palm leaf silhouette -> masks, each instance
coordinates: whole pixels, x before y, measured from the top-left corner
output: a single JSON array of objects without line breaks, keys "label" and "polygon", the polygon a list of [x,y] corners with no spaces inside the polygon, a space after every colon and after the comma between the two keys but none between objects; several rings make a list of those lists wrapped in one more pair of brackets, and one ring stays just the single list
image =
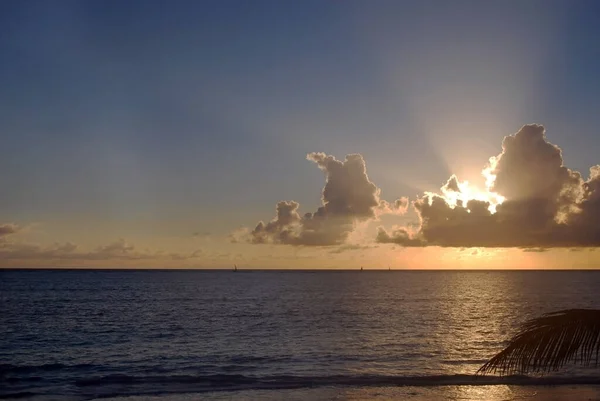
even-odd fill
[{"label": "palm leaf silhouette", "polygon": [[501,375],[516,373],[524,374],[530,372],[546,372],[557,370],[570,361],[584,366],[599,365],[600,347],[600,310],[584,309],[572,309],[549,313],[526,322],[522,327],[520,332],[514,336],[506,348],[491,359],[478,370],[477,374],[497,373]]}]

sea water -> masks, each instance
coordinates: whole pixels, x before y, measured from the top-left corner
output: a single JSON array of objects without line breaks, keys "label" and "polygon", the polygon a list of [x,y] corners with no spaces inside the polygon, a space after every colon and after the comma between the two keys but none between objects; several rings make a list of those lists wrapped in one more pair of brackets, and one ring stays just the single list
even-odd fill
[{"label": "sea water", "polygon": [[79,400],[99,398],[127,399],[294,400],[330,399],[341,400],[376,399],[504,400],[519,399],[600,399],[600,377],[598,369],[572,367],[541,377],[477,377],[476,370],[488,359],[500,351],[522,322],[543,313],[570,308],[600,308],[600,271],[315,271],[53,270],[0,270],[0,398]]}]

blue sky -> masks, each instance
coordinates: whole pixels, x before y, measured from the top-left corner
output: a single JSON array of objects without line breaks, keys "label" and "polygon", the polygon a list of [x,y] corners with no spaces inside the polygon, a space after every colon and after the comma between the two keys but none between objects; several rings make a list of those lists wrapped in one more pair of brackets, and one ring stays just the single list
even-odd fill
[{"label": "blue sky", "polygon": [[178,237],[201,231],[223,236],[240,226],[254,226],[258,220],[271,219],[276,201],[293,198],[308,212],[318,207],[324,175],[304,158],[308,152],[324,152],[342,159],[348,153],[361,153],[366,161],[369,176],[382,190],[382,197],[389,200],[439,188],[452,172],[474,181],[489,157],[500,153],[502,138],[528,123],[545,124],[549,140],[562,148],[566,165],[587,175],[587,168],[599,162],[600,58],[600,2],[592,1],[250,1],[16,1],[0,3],[0,132],[3,140],[0,149],[0,220],[23,225],[41,223],[46,228],[39,241],[87,241],[88,245],[123,236],[144,242],[150,237]]}]

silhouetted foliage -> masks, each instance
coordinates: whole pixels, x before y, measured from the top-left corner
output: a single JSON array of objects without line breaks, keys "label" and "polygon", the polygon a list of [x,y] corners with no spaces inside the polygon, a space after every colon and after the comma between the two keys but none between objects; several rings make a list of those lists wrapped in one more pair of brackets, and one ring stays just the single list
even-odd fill
[{"label": "silhouetted foliage", "polygon": [[508,346],[482,366],[477,373],[482,374],[497,373],[501,375],[517,373],[524,374],[530,372],[547,372],[557,370],[570,362],[577,363],[586,366],[598,366],[600,358],[600,310],[582,309],[572,309],[549,313],[525,323],[519,333],[513,337]]}]

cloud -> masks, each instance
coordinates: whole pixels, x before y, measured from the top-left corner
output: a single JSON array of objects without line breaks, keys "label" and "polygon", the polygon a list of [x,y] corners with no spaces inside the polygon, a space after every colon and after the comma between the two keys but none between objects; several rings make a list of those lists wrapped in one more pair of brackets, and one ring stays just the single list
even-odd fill
[{"label": "cloud", "polygon": [[202,256],[205,255],[203,251],[199,249],[194,251],[189,254],[173,253],[169,253],[169,257],[173,260],[177,260],[179,261],[197,258]]},{"label": "cloud", "polygon": [[523,249],[524,252],[539,253],[547,252],[550,249],[546,248],[539,247],[535,247],[533,248],[527,248]]},{"label": "cloud", "polygon": [[211,233],[207,231],[203,232],[196,232],[192,233],[192,237],[195,238],[207,238],[211,236]]},{"label": "cloud", "polygon": [[442,192],[455,192],[460,193],[461,191],[459,184],[458,178],[454,175],[452,175],[445,185],[441,188]]},{"label": "cloud", "polygon": [[25,262],[35,262],[44,265],[64,265],[85,264],[89,262],[118,262],[148,260],[185,260],[197,258],[202,255],[202,250],[197,250],[189,254],[170,253],[166,254],[161,251],[138,251],[135,246],[123,239],[119,239],[89,251],[83,251],[75,244],[69,242],[57,243],[46,247],[35,244],[4,241],[0,243],[0,264],[5,266],[18,265]]},{"label": "cloud", "polygon": [[567,168],[563,163],[561,149],[547,140],[544,126],[533,124],[523,126],[518,132],[503,139],[501,153],[491,158],[481,173],[486,181],[484,189],[479,189],[453,174],[437,193],[426,192],[411,202],[405,196],[391,203],[381,199],[381,190],[367,177],[365,159],[359,154],[349,154],[343,162],[323,153],[309,153],[306,158],[315,163],[325,174],[326,181],[322,193],[322,205],[314,212],[301,215],[299,202],[281,201],[277,203],[275,216],[271,221],[258,223],[253,230],[240,229],[231,235],[231,242],[248,242],[256,244],[277,244],[313,246],[340,246],[355,241],[351,235],[359,226],[366,227],[369,222],[387,214],[401,215],[412,209],[418,217],[418,225],[387,229],[383,227],[378,228],[375,242],[395,244],[404,247],[421,247],[432,246],[466,248],[479,247],[519,248],[534,251],[558,247],[572,248],[600,246],[600,165],[592,167],[586,181],[579,172]]},{"label": "cloud", "polygon": [[516,247],[534,250],[556,247],[583,247],[600,245],[600,166],[591,167],[589,180],[584,181],[581,174],[564,166],[560,148],[548,141],[543,127],[539,125],[525,125],[516,134],[505,137],[500,155],[491,158],[483,173],[487,180],[487,190],[479,192],[474,190],[465,182],[461,183],[455,175],[441,188],[441,194],[426,193],[411,204],[422,222],[416,233],[402,228],[388,232],[381,227],[375,241],[382,243],[392,243],[407,246],[479,247]]},{"label": "cloud", "polygon": [[364,245],[354,244],[346,244],[338,247],[330,251],[329,252],[329,253],[334,254],[339,254],[350,251],[364,250],[373,248],[377,248],[377,246]]},{"label": "cloud", "polygon": [[76,253],[77,245],[68,242],[61,244],[54,244],[50,246],[44,247],[34,244],[16,242],[4,242],[0,244],[0,259],[4,261],[25,260],[42,260],[71,258]]},{"label": "cloud", "polygon": [[376,242],[381,243],[391,243],[409,247],[416,247],[425,246],[426,242],[417,234],[419,233],[413,233],[406,228],[398,228],[390,232],[386,231],[384,227],[378,227]]},{"label": "cloud", "polygon": [[301,216],[299,212],[299,203],[294,201],[281,201],[276,204],[276,218],[266,223],[260,221],[248,235],[249,242],[256,244],[272,243],[277,244],[315,246],[339,245],[344,243],[358,222],[376,218],[379,213],[404,212],[408,204],[408,199],[402,199],[390,204],[380,199],[380,189],[368,178],[364,158],[359,154],[348,154],[343,162],[323,153],[309,153],[307,159],[314,162],[325,174],[326,182],[322,192],[322,206],[312,213],[307,213]]},{"label": "cloud", "polygon": [[150,258],[157,256],[157,253],[146,253],[137,251],[134,245],[130,244],[124,239],[120,238],[113,242],[99,247],[92,251],[84,255],[85,259],[108,260],[132,260]]},{"label": "cloud", "polygon": [[249,228],[245,227],[238,227],[238,228],[231,232],[227,235],[227,239],[232,243],[244,243],[248,242],[250,235],[251,230]]},{"label": "cloud", "polygon": [[406,213],[410,205],[408,197],[402,197],[390,203],[381,199],[379,207],[375,211],[378,216],[387,214],[391,214],[402,215]]},{"label": "cloud", "polygon": [[14,224],[10,223],[6,223],[4,224],[0,224],[0,238],[8,236],[16,233],[20,231],[20,227]]}]

